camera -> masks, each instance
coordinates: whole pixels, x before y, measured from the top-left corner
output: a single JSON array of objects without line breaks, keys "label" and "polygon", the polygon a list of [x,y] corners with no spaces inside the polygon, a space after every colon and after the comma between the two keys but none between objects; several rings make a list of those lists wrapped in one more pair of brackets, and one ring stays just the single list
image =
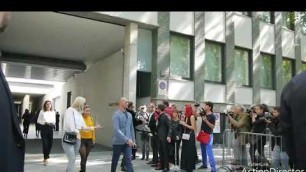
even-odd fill
[{"label": "camera", "polygon": [[235,114],[233,113],[235,112],[230,111],[229,112],[228,111],[226,115],[231,116],[233,119]]},{"label": "camera", "polygon": [[194,105],[195,107],[199,107],[201,105],[199,103],[195,103]]},{"label": "camera", "polygon": [[206,116],[206,113],[202,107],[199,113],[199,114],[201,117]]},{"label": "camera", "polygon": [[265,112],[263,117],[259,118],[261,119],[265,119],[271,121],[273,119],[273,115],[269,112]]},{"label": "camera", "polygon": [[257,113],[255,111],[255,107],[254,106],[249,109],[246,109],[246,111],[248,114]]}]

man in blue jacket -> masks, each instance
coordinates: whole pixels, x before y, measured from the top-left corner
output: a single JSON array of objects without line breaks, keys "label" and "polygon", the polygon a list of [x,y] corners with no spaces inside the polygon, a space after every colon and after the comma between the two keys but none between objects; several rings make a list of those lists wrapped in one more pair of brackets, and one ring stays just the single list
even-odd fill
[{"label": "man in blue jacket", "polygon": [[[24,141],[19,124],[18,117],[13,101],[11,93],[2,71],[0,67],[0,96],[1,94],[0,103],[0,124],[1,128],[0,137],[1,142],[0,151],[0,160],[1,172],[24,172],[24,165],[25,145]],[[8,25],[10,18],[10,12],[0,12],[0,33],[3,32]]]},{"label": "man in blue jacket", "polygon": [[123,153],[125,158],[126,171],[129,172],[134,172],[131,160],[132,151],[132,147],[136,146],[135,136],[133,124],[132,115],[128,112],[127,111],[128,105],[128,101],[125,97],[121,97],[119,101],[118,106],[118,110],[114,113],[112,118],[113,128],[113,136],[112,140],[113,148],[113,152],[111,168],[111,172],[115,172],[117,167],[118,161],[120,157],[121,153]]},{"label": "man in blue jacket", "polygon": [[286,151],[289,156],[289,158],[293,164],[295,170],[306,170],[306,157],[305,159],[306,151],[305,147],[306,143],[306,136],[305,132],[306,128],[306,103],[305,105],[306,99],[306,72],[303,72],[292,78],[289,82],[284,88],[282,92],[280,106],[280,126],[282,130],[282,134],[284,141],[284,146]]}]

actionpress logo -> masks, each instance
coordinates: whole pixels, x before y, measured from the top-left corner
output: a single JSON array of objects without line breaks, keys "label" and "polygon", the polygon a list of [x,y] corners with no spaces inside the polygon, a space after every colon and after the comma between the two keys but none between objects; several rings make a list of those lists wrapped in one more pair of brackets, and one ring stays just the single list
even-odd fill
[{"label": "actionpress logo", "polygon": [[249,169],[244,168],[242,171],[243,172],[304,172],[304,170],[296,170],[292,169],[290,170],[285,170],[272,168],[264,170]]}]

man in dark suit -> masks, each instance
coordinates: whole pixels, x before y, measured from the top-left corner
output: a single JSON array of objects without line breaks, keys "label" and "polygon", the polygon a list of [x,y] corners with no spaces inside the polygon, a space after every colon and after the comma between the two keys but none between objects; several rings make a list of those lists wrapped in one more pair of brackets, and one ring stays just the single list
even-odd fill
[{"label": "man in dark suit", "polygon": [[158,114],[156,110],[155,111],[155,106],[152,102],[149,106],[149,111],[150,117],[148,126],[149,126],[151,133],[151,144],[153,155],[153,159],[147,164],[152,164],[152,167],[156,167],[158,162],[158,148],[159,140],[157,134],[157,130],[156,121],[158,117]]},{"label": "man in dark suit", "polygon": [[[1,142],[0,151],[0,162],[1,172],[24,172],[24,166],[25,142],[22,135],[18,120],[18,116],[16,112],[15,106],[14,106],[11,93],[2,71],[0,67],[0,96],[1,94],[0,103],[0,114],[1,118],[0,123],[1,128],[0,137]],[[7,26],[10,19],[10,12],[0,12],[0,32],[3,32]]]},{"label": "man in dark suit", "polygon": [[282,134],[285,144],[284,142],[285,149],[290,159],[293,164],[295,170],[306,170],[306,157],[305,159],[306,151],[305,147],[306,143],[306,137],[305,133],[306,127],[306,104],[305,106],[306,98],[306,72],[302,72],[304,73],[299,74],[293,78],[291,80],[284,88],[282,92],[280,106],[280,126],[283,132]]},{"label": "man in dark suit", "polygon": [[165,109],[165,105],[161,104],[159,104],[157,110],[159,114],[157,128],[157,133],[159,141],[159,145],[160,163],[160,167],[156,168],[156,170],[163,170],[163,172],[167,172],[169,171],[169,167],[168,148],[169,144],[168,146],[167,138],[169,129],[169,125],[170,121],[168,117],[164,111]]}]

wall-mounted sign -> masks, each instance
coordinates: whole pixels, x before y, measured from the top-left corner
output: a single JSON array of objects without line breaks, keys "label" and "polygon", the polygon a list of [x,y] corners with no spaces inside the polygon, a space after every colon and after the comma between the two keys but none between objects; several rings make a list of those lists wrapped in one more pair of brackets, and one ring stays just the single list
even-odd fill
[{"label": "wall-mounted sign", "polygon": [[167,86],[168,88],[167,81],[165,80],[159,80],[158,83],[158,94],[159,96],[163,96],[167,95]]}]

